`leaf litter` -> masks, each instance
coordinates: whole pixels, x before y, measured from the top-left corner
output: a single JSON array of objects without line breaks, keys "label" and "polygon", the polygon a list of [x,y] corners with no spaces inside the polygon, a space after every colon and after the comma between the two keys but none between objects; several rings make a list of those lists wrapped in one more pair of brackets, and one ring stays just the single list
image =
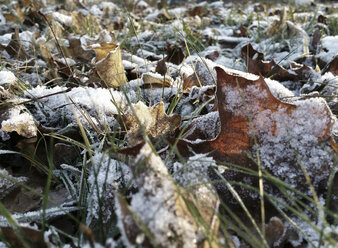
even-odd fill
[{"label": "leaf litter", "polygon": [[[337,31],[334,25],[338,7],[335,3],[322,4],[309,1],[293,1],[286,5],[279,3],[255,3],[158,1],[157,5],[147,1],[126,1],[124,5],[110,2],[64,1],[63,6],[49,1],[14,1],[9,5],[1,4],[0,45],[1,66],[0,77],[0,157],[0,194],[5,208],[19,210],[10,216],[3,210],[2,226],[7,228],[12,217],[22,226],[36,222],[38,240],[49,247],[58,246],[101,247],[100,243],[109,247],[135,246],[140,247],[249,247],[334,247],[337,234],[337,193],[336,189],[337,142]],[[9,230],[2,244],[21,245],[20,234],[12,222],[13,234]],[[27,201],[27,196],[34,198],[29,207],[13,208],[13,199],[20,203]],[[58,218],[64,220],[70,216],[78,216],[69,221],[70,228],[55,226]],[[91,229],[82,228],[86,241],[76,233],[81,222]],[[256,228],[242,204],[252,212],[253,220],[262,227]],[[265,213],[257,214],[263,198],[265,202]],[[44,204],[45,197],[58,202]]]}]

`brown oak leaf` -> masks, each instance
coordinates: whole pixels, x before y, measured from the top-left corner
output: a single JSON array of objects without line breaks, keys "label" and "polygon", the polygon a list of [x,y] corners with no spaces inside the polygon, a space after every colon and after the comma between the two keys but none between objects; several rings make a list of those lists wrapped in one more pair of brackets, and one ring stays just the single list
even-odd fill
[{"label": "brown oak leaf", "polygon": [[[256,165],[248,157],[247,153],[259,150],[262,166],[275,176],[290,183],[298,184],[302,182],[304,176],[297,163],[301,160],[313,181],[314,185],[318,186],[320,182],[327,180],[332,162],[332,153],[335,149],[336,145],[332,138],[333,121],[332,114],[324,99],[318,98],[297,99],[290,103],[283,102],[275,97],[277,93],[276,88],[271,91],[263,77],[229,70],[225,71],[221,67],[216,67],[217,79],[217,103],[221,130],[216,138],[207,140],[196,139],[193,141],[185,139],[179,140],[177,144],[179,152],[185,156],[190,154],[189,146],[193,151],[200,153],[211,153],[215,160],[228,162],[256,169]],[[282,174],[280,170],[288,170]],[[293,178],[287,174],[292,172]]]},{"label": "brown oak leaf", "polygon": [[260,74],[266,77],[271,77],[276,80],[281,81],[285,81],[289,80],[294,81],[299,79],[299,78],[296,73],[291,73],[281,66],[277,64],[276,64],[274,60],[268,61],[264,61],[264,57],[263,53],[261,53],[255,50],[249,42],[246,46],[242,47],[241,51],[243,58],[244,58],[247,65],[247,69],[249,73],[260,75]]}]

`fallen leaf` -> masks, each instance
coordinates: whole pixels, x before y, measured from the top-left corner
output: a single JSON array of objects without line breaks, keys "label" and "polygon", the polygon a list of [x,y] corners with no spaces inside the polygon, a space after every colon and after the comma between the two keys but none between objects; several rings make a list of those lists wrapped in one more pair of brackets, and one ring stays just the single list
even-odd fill
[{"label": "fallen leaf", "polygon": [[126,77],[122,61],[120,46],[112,43],[101,42],[99,47],[93,47],[94,50],[97,56],[96,59],[95,68],[98,75],[103,81],[107,87],[118,87],[124,85],[126,82]]},{"label": "fallen leaf", "polygon": [[28,181],[28,178],[26,177],[14,177],[9,174],[7,170],[3,169],[0,168],[0,200],[1,200],[15,189],[18,187],[20,187],[20,183],[24,183]]},{"label": "fallen leaf", "polygon": [[[154,246],[158,245],[162,247],[183,247],[187,245],[194,247],[202,244],[202,247],[213,247],[218,245],[217,239],[219,221],[217,215],[218,203],[218,198],[214,195],[208,193],[209,198],[205,198],[205,193],[210,191],[198,194],[198,189],[196,189],[196,194],[187,192],[182,188],[176,185],[170,175],[165,165],[159,156],[153,152],[152,148],[146,143],[142,148],[139,153],[132,168],[134,176],[134,183],[138,188],[138,192],[131,195],[131,199],[130,204],[118,195],[116,199],[116,204],[118,207],[119,219],[122,223],[119,226],[123,236],[125,236],[131,244],[137,244],[143,247]],[[192,214],[192,207],[202,216],[198,218]],[[205,235],[206,230],[212,232],[208,239]],[[200,225],[201,222],[207,226]]]},{"label": "fallen leaf", "polygon": [[142,74],[142,79],[143,83],[142,88],[158,88],[167,87],[171,87],[171,84],[172,80],[170,76],[162,76],[158,74],[150,73],[146,73]]},{"label": "fallen leaf", "polygon": [[90,61],[95,55],[94,51],[90,49],[85,48],[82,44],[81,39],[73,37],[75,38],[69,38],[69,46],[67,49],[68,53],[75,59],[79,59],[85,61]]},{"label": "fallen leaf", "polygon": [[[138,102],[137,104],[133,104],[131,110],[128,111],[124,117],[126,126],[129,130],[127,136],[128,143],[133,145],[141,142],[144,140],[142,130],[143,129],[146,134],[150,136],[150,138],[155,139],[165,134],[178,128],[181,122],[181,117],[176,114],[169,116],[165,113],[164,104],[165,103],[161,102],[151,108],[146,106],[143,102]],[[140,126],[142,124],[142,129]]]},{"label": "fallen leaf", "polygon": [[189,92],[192,87],[195,86],[200,87],[210,85],[214,85],[215,83],[215,72],[211,69],[205,64],[201,61],[199,60],[195,63],[194,68],[194,73],[184,79],[183,85],[183,89],[185,92]]},{"label": "fallen leaf", "polygon": [[167,68],[165,63],[165,59],[162,59],[158,61],[156,67],[155,71],[160,74],[163,75],[165,75],[167,72]]},{"label": "fallen leaf", "polygon": [[234,34],[235,37],[248,37],[248,33],[246,27],[241,24],[238,29],[238,30],[235,31]]},{"label": "fallen leaf", "polygon": [[14,229],[10,227],[0,227],[1,233],[10,244],[15,247],[22,248],[27,247],[28,244],[31,247],[43,248],[47,248],[47,245],[44,240],[44,235],[41,231],[28,227],[24,226],[20,226],[20,227]]},{"label": "fallen leaf", "polygon": [[272,217],[266,227],[265,237],[267,242],[270,247],[274,247],[274,244],[279,242],[281,239],[285,231],[285,227],[283,222],[277,217]]},{"label": "fallen leaf", "polygon": [[322,74],[327,73],[325,72],[330,72],[334,74],[334,75],[338,75],[338,55],[336,55],[325,67],[322,71]]},{"label": "fallen leaf", "polygon": [[317,21],[318,23],[327,24],[327,17],[323,16],[324,15],[319,15],[317,19]]},{"label": "fallen leaf", "polygon": [[246,46],[242,47],[241,51],[242,55],[245,60],[247,67],[247,71],[254,74],[272,78],[279,81],[286,81],[290,80],[292,81],[299,80],[299,78],[296,73],[291,73],[281,66],[277,64],[276,64],[274,60],[270,61],[264,61],[264,55],[261,53],[255,50],[249,42]]},{"label": "fallen leaf", "polygon": [[318,53],[317,52],[317,49],[320,44],[321,36],[322,38],[322,33],[321,29],[316,29],[313,34],[311,44],[312,45],[314,54]]},{"label": "fallen leaf", "polygon": [[7,45],[6,50],[9,55],[16,59],[23,60],[27,60],[28,58],[28,56],[22,45],[20,41],[19,32],[19,31],[20,30],[16,29],[14,34],[12,34],[12,38],[9,44]]},{"label": "fallen leaf", "polygon": [[[217,77],[217,105],[219,114],[221,130],[215,139],[207,140],[197,140],[193,141],[182,139],[177,143],[178,149],[183,156],[191,154],[189,148],[198,153],[211,153],[215,160],[228,162],[256,169],[256,165],[248,158],[247,152],[253,151],[256,138],[258,149],[262,149],[261,160],[262,166],[275,176],[282,179],[296,184],[300,187],[304,186],[301,179],[297,180],[288,178],[288,174],[280,174],[278,168],[282,162],[294,176],[303,177],[303,173],[297,166],[297,156],[293,152],[292,144],[298,144],[297,149],[302,152],[302,159],[309,162],[304,162],[316,188],[320,181],[325,181],[328,177],[333,158],[330,152],[330,142],[332,135],[333,123],[332,114],[325,101],[320,98],[300,99],[292,102],[295,104],[283,102],[276,98],[271,92],[263,77],[259,77],[241,73],[237,74],[232,71],[225,72],[221,67],[216,67]],[[316,167],[311,165],[311,157],[317,155],[311,153],[311,149],[327,154],[321,157],[320,165],[316,162]],[[269,154],[273,150],[280,146],[285,147],[275,157],[276,161],[271,158]],[[324,144],[328,152],[321,147],[320,142]],[[316,124],[316,120],[320,120],[320,124]],[[314,116],[310,120],[308,116]]]},{"label": "fallen leaf", "polygon": [[7,91],[0,87],[1,99],[5,98],[5,104],[0,109],[0,122],[1,130],[7,132],[15,132],[22,136],[26,138],[31,138],[37,136],[37,128],[34,121],[33,117],[22,104],[18,104],[21,101]]},{"label": "fallen leaf", "polygon": [[218,58],[220,54],[219,51],[215,50],[211,52],[206,55],[205,58],[209,59],[213,61],[214,61]]},{"label": "fallen leaf", "polygon": [[181,64],[184,59],[185,56],[182,50],[183,49],[176,45],[172,45],[169,43],[167,43],[167,62],[169,62],[177,65]]}]

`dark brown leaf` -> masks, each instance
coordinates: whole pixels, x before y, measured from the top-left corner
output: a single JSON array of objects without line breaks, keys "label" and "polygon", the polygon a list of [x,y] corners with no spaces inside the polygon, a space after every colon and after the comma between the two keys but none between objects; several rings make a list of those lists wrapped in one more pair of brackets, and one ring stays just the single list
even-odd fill
[{"label": "dark brown leaf", "polygon": [[156,67],[155,71],[160,74],[163,75],[165,75],[167,72],[167,68],[165,62],[167,61],[164,59],[162,59],[158,61]]},{"label": "dark brown leaf", "polygon": [[167,62],[170,62],[177,65],[181,64],[184,59],[185,56],[181,48],[176,45],[172,45],[168,43],[167,44]]},{"label": "dark brown leaf", "polygon": [[334,75],[338,75],[338,55],[336,55],[325,67],[322,72],[322,74],[327,73],[325,72],[330,72],[334,74]]}]

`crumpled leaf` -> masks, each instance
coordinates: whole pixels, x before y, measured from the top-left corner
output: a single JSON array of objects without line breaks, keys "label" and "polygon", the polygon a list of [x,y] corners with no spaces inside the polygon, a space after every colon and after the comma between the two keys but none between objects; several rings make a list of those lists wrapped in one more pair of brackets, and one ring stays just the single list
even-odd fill
[{"label": "crumpled leaf", "polygon": [[97,55],[95,63],[95,67],[96,71],[100,78],[104,81],[104,85],[106,85],[109,87],[118,87],[124,85],[126,82],[126,77],[122,61],[120,46],[112,43],[100,42],[100,47],[95,47],[93,48]]},{"label": "crumpled leaf", "polygon": [[37,133],[37,128],[34,121],[32,115],[27,112],[26,108],[22,105],[17,105],[11,106],[11,104],[18,104],[20,100],[16,98],[1,86],[0,87],[0,97],[1,102],[4,101],[2,106],[0,106],[0,122],[1,130],[7,132],[16,132],[23,137],[28,138],[36,137]]},{"label": "crumpled leaf", "polygon": [[[218,231],[218,225],[219,221],[216,214],[218,205],[218,200],[216,196],[216,206],[214,201],[205,199],[205,194],[197,195],[188,195],[183,188],[178,188],[170,176],[166,167],[159,156],[155,154],[149,145],[145,144],[139,154],[132,169],[135,178],[134,182],[138,188],[138,192],[132,195],[130,205],[122,198],[118,196],[116,202],[120,215],[119,221],[121,221],[119,225],[123,235],[134,245],[138,244],[144,247],[154,246],[158,245],[162,247],[207,247],[217,245],[216,239]],[[204,233],[203,227],[198,224],[200,220],[193,216],[190,209],[196,202],[201,205],[195,205],[200,212],[202,218],[207,226],[207,230],[212,230],[211,238],[208,240]]]},{"label": "crumpled leaf", "polygon": [[[178,128],[181,122],[181,118],[179,115],[175,114],[169,116],[165,113],[164,104],[165,103],[161,102],[152,107],[148,107],[142,102],[138,102],[137,104],[133,104],[132,109],[127,112],[125,116],[125,123],[129,130],[127,136],[128,143],[133,145],[139,143],[143,141],[142,128],[143,128],[145,132],[150,138],[155,139],[165,134]],[[140,126],[141,123],[142,129]]]}]

